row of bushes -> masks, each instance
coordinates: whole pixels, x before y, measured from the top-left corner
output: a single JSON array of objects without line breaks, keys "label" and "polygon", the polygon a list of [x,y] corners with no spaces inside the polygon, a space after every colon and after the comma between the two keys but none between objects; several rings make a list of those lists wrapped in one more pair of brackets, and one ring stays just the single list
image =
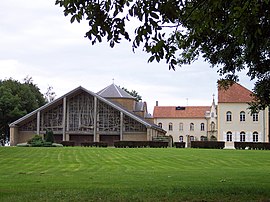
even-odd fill
[{"label": "row of bushes", "polygon": [[153,148],[167,148],[168,146],[168,142],[152,141],[116,141],[118,142],[114,142],[114,146],[117,148],[144,148],[148,147]]},{"label": "row of bushes", "polygon": [[202,148],[217,149],[223,149],[225,146],[225,142],[221,141],[191,141],[191,148]]},{"label": "row of bushes", "polygon": [[270,150],[270,143],[254,142],[234,142],[234,145],[235,149],[244,149],[249,148],[247,149],[262,150]]},{"label": "row of bushes", "polygon": [[61,141],[61,144],[64,146],[73,146],[71,147],[75,146],[75,142],[73,141]]},{"label": "row of bushes", "polygon": [[185,144],[187,143],[184,142],[174,142],[174,146],[177,148],[185,148]]},{"label": "row of bushes", "polygon": [[87,147],[106,147],[109,145],[105,142],[84,142],[80,144],[82,145],[80,146]]}]

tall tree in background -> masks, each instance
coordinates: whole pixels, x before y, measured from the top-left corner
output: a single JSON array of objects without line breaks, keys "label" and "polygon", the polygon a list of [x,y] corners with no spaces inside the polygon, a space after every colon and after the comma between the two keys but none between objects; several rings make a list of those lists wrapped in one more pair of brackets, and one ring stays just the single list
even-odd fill
[{"label": "tall tree in background", "polygon": [[141,101],[142,99],[142,98],[137,91],[133,90],[130,91],[123,87],[121,88],[132,96],[135,97],[137,102]]},{"label": "tall tree in background", "polygon": [[[96,0],[56,0],[56,4],[64,8],[64,12],[65,16],[70,15],[72,24],[75,20],[79,22],[83,19],[89,22],[89,29],[85,36],[94,44],[101,41],[105,38],[112,48],[123,39],[131,41],[133,49],[143,46],[143,50],[150,54],[149,63],[155,60],[158,62],[163,59],[168,63],[170,69],[175,69],[176,65],[190,64],[201,56],[213,66],[217,66],[219,74],[226,79],[237,81],[237,72],[247,68],[251,80],[256,79],[254,91],[257,101],[256,109],[262,109],[270,104],[270,37],[270,0],[226,0],[222,1],[210,0]],[[135,22],[130,19],[132,18],[136,19],[136,27],[132,30],[126,30],[126,24]],[[132,39],[130,32],[134,32],[135,36]]]},{"label": "tall tree in background", "polygon": [[45,99],[43,95],[37,85],[33,83],[32,77],[25,77],[23,84],[11,78],[6,80],[0,80],[0,141],[2,145],[9,139],[9,124],[19,118],[45,104]]},{"label": "tall tree in background", "polygon": [[46,93],[44,94],[46,102],[51,102],[55,99],[56,95],[54,91],[53,92],[53,87],[52,86],[48,86]]}]

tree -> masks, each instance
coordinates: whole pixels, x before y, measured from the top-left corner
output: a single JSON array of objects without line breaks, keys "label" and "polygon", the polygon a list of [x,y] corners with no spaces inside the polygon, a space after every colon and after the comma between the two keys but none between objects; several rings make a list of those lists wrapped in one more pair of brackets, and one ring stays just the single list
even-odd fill
[{"label": "tree", "polygon": [[130,91],[123,87],[121,88],[132,96],[135,97],[137,102],[141,101],[142,99],[142,98],[138,93],[137,91],[133,90]]},{"label": "tree", "polygon": [[[237,72],[247,68],[251,80],[257,79],[254,90],[257,101],[257,108],[262,109],[270,104],[270,96],[268,88],[270,81],[270,38],[270,0],[264,0],[259,1],[251,0],[227,0],[223,1],[207,0],[93,0],[56,0],[56,4],[64,8],[64,16],[71,15],[71,24],[75,21],[79,22],[83,19],[87,20],[89,25],[89,29],[85,36],[94,44],[102,41],[104,37],[112,47],[123,39],[130,41],[133,40],[132,46],[133,50],[141,46],[145,51],[151,55],[148,61],[151,62],[155,60],[158,62],[163,59],[169,64],[169,69],[175,69],[176,65],[190,64],[201,56],[213,66],[217,66],[219,74],[232,81],[238,81]],[[137,19],[139,25],[134,29],[135,36],[131,39],[130,30],[126,29],[126,23],[132,23],[131,18]]]},{"label": "tree", "polygon": [[5,80],[0,80],[0,138],[2,146],[9,138],[9,124],[14,121],[28,113],[32,111],[45,104],[45,100],[42,94],[37,86],[33,83],[32,78],[24,80],[24,83],[20,83],[19,81],[14,80],[12,78]]},{"label": "tree", "polygon": [[44,96],[45,96],[46,103],[47,102],[51,102],[55,99],[56,95],[54,91],[53,92],[53,87],[52,86],[48,86],[47,91]]}]

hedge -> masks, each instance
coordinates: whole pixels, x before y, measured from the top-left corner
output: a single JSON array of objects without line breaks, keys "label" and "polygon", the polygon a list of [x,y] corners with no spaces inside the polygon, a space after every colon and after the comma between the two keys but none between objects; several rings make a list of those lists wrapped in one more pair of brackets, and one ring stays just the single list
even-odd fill
[{"label": "hedge", "polygon": [[114,146],[117,148],[142,148],[146,147],[155,148],[167,148],[168,146],[168,142],[152,141],[116,141],[118,142],[114,142]]},{"label": "hedge", "polygon": [[223,149],[225,146],[225,142],[221,141],[191,141],[191,148],[203,148],[218,149]]},{"label": "hedge", "polygon": [[174,142],[174,146],[177,148],[185,148],[185,144],[187,143],[184,142]]},{"label": "hedge", "polygon": [[60,143],[64,146],[74,146],[75,144],[75,142],[73,141],[63,141]]},{"label": "hedge", "polygon": [[235,149],[244,149],[249,148],[247,149],[262,150],[270,150],[270,143],[256,142],[234,142],[234,145]]},{"label": "hedge", "polygon": [[107,143],[103,142],[85,142],[81,143],[81,146],[88,147],[106,147],[109,145]]}]

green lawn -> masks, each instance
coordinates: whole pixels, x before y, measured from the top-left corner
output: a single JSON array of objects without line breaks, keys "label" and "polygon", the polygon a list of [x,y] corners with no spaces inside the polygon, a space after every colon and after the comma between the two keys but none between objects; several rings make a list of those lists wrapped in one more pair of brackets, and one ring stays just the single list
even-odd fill
[{"label": "green lawn", "polygon": [[270,201],[270,151],[232,150],[183,149],[168,148],[164,149],[152,149],[148,148],[136,149],[94,148],[73,147],[65,148],[34,148],[0,147],[0,201]]}]

